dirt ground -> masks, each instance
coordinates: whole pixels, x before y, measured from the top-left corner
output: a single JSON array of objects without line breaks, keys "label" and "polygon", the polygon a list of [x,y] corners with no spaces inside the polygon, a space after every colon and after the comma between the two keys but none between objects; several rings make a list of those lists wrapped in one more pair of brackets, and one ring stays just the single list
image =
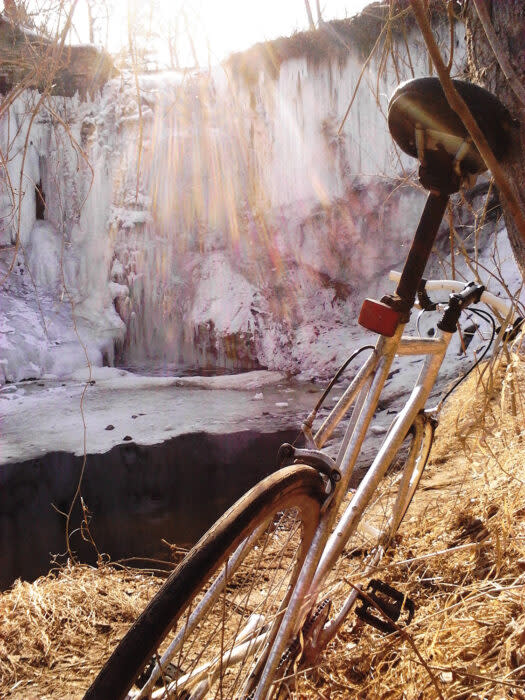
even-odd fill
[{"label": "dirt ground", "polygon": [[[385,563],[383,579],[410,596],[416,607],[413,623],[399,632],[386,636],[350,617],[315,669],[299,673],[294,698],[470,699],[525,698],[525,451],[525,356],[510,355],[506,361],[473,373],[450,398],[441,419],[431,457],[420,488],[400,530],[394,550]],[[62,568],[32,583],[18,582],[0,597],[0,698],[80,698],[106,657],[164,579],[149,572],[102,566],[98,568],[76,565]]]}]

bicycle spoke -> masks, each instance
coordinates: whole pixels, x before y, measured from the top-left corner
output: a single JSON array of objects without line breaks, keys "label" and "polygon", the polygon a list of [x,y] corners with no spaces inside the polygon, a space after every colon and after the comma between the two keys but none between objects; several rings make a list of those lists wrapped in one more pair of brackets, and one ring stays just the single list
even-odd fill
[{"label": "bicycle spoke", "polygon": [[[220,571],[185,613],[173,635],[177,641],[176,649],[171,651],[171,656],[175,653],[177,676],[174,680],[166,670],[166,656],[159,652],[165,652],[166,641],[158,653],[160,671],[156,673],[162,683],[150,697],[177,697],[188,691],[229,700],[241,696],[252,671],[251,659],[260,653],[261,644],[266,640],[274,622],[281,619],[284,609],[282,603],[286,596],[295,571],[300,548],[302,527],[294,510],[287,510],[277,514],[263,530],[244,557],[236,557],[237,552],[224,562]],[[220,593],[210,604],[205,617],[194,625],[191,618],[208,593],[216,585]]]}]

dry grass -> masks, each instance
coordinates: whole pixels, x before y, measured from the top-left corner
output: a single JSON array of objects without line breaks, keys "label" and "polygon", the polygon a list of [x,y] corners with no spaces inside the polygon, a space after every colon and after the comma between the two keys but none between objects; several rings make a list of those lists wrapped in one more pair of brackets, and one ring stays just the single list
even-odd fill
[{"label": "dry grass", "polygon": [[404,633],[385,637],[359,622],[348,622],[322,660],[321,666],[302,683],[297,697],[340,698],[481,698],[525,698],[525,451],[525,361],[515,354],[505,366],[500,364],[470,378],[450,400],[439,427],[429,466],[401,531],[393,557],[381,577],[411,597],[417,606],[414,620]]},{"label": "dry grass", "polygon": [[108,566],[100,569],[80,565],[61,569],[32,583],[18,581],[0,600],[0,698],[41,699],[59,699],[82,697],[89,681],[99,669],[103,660],[142,610],[162,581],[146,573],[116,570]]},{"label": "dry grass", "polygon": [[[525,698],[525,427],[525,363],[522,356],[510,355],[508,360],[471,377],[450,400],[439,427],[431,461],[382,577],[416,601],[416,617],[404,633],[386,637],[350,618],[323,657],[318,667],[299,679],[295,698],[476,698]],[[61,570],[30,584],[20,582],[0,597],[0,698],[79,698],[107,654],[162,581],[146,573],[80,566]]]}]

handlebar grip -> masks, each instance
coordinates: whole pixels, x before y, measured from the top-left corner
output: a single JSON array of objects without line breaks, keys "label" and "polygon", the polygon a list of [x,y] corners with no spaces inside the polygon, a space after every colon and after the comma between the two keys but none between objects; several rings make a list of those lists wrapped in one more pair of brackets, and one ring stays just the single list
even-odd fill
[{"label": "handlebar grip", "polygon": [[455,332],[460,316],[461,312],[471,304],[479,302],[485,289],[484,285],[479,285],[473,282],[471,282],[464,287],[461,291],[450,294],[448,303],[445,308],[443,315],[437,326],[441,330],[451,333]]},{"label": "handlebar grip", "polygon": [[[480,300],[487,305],[501,318],[509,323],[513,323],[518,317],[518,315],[510,303],[500,298],[489,292],[484,291]],[[444,291],[450,293],[455,293],[462,292],[465,287],[465,283],[454,280],[427,280],[425,284],[425,291],[429,292],[436,291]],[[389,279],[397,283],[402,275],[396,271],[389,272]]]}]

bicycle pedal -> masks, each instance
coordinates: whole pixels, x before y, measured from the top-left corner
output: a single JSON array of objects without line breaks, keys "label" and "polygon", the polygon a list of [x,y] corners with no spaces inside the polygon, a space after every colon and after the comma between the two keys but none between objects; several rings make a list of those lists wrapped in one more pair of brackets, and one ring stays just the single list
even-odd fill
[{"label": "bicycle pedal", "polygon": [[[355,611],[356,615],[363,621],[386,634],[394,633],[399,628],[397,624],[402,614],[405,613],[404,618],[400,623],[404,626],[408,625],[413,619],[415,609],[414,602],[401,592],[389,585],[377,579],[372,579],[368,585],[366,597],[362,593],[359,597],[360,605]],[[379,614],[379,610],[384,615],[383,619]]]}]

